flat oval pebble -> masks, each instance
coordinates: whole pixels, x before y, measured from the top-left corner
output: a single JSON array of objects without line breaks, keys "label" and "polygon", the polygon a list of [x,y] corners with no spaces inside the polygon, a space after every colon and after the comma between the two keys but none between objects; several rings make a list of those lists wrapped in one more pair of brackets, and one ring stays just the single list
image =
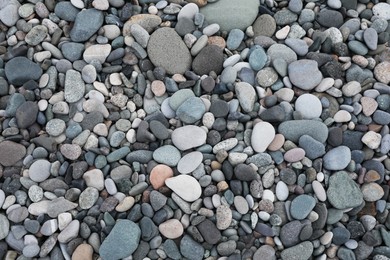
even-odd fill
[{"label": "flat oval pebble", "polygon": [[173,29],[167,28],[160,28],[153,33],[150,37],[147,47],[148,55],[150,59],[155,66],[159,66],[164,68],[169,74],[182,74],[189,69],[191,64],[192,60],[190,53],[188,49],[185,45],[181,38]]},{"label": "flat oval pebble", "polygon": [[[288,72],[289,78],[292,84],[304,90],[310,90],[316,87],[321,81],[323,77],[321,72],[319,71],[317,62],[310,60],[300,60],[292,62],[288,66]],[[308,78],[307,75],[312,75]]]},{"label": "flat oval pebble", "polygon": [[180,175],[178,176],[169,178],[165,180],[165,184],[173,191],[183,199],[188,202],[192,202],[196,200],[201,196],[201,191],[202,193],[201,187],[198,182],[194,177],[187,175]]},{"label": "flat oval pebble", "polygon": [[323,160],[324,166],[326,169],[333,170],[341,170],[347,167],[351,160],[351,152],[349,148],[345,146],[340,146],[330,150],[324,155]]},{"label": "flat oval pebble", "polygon": [[[216,23],[220,25],[222,31],[229,31],[233,29],[239,29],[244,30],[253,23],[257,16],[257,11],[259,4],[257,1],[251,0],[245,0],[245,3],[237,4],[236,2],[229,0],[220,0],[214,3],[210,3],[200,9],[200,12],[205,16],[206,20],[210,23]],[[245,14],[244,16],[241,14]]]},{"label": "flat oval pebble", "polygon": [[175,219],[172,219],[160,224],[158,228],[162,235],[167,238],[170,239],[175,239],[179,237],[183,234],[184,228],[183,230],[183,226],[179,220]]},{"label": "flat oval pebble", "polygon": [[203,156],[201,152],[195,151],[190,153],[189,153],[182,157],[178,163],[177,168],[178,171],[182,174],[186,174],[190,173],[196,169],[199,166],[203,159]]},{"label": "flat oval pebble", "polygon": [[264,152],[273,140],[275,136],[275,130],[273,126],[270,123],[266,122],[260,122],[255,125],[253,129],[251,138],[251,142],[253,149],[257,152]]},{"label": "flat oval pebble", "polygon": [[311,119],[320,117],[322,112],[322,105],[319,99],[315,96],[311,94],[303,94],[296,99],[295,104],[295,111],[299,111],[304,119]]},{"label": "flat oval pebble", "polygon": [[292,200],[290,208],[290,213],[292,217],[296,219],[301,220],[307,217],[315,205],[315,200],[313,197],[303,194],[305,195],[300,195],[294,199]]},{"label": "flat oval pebble", "polygon": [[49,161],[42,159],[36,161],[30,166],[29,171],[29,175],[30,179],[36,182],[41,182],[45,180],[50,176],[50,172],[51,164]]},{"label": "flat oval pebble", "polygon": [[175,147],[171,145],[167,145],[161,147],[157,149],[153,152],[153,159],[160,163],[167,164],[165,165],[172,166],[176,166],[180,160],[181,159],[181,155],[178,149]]}]

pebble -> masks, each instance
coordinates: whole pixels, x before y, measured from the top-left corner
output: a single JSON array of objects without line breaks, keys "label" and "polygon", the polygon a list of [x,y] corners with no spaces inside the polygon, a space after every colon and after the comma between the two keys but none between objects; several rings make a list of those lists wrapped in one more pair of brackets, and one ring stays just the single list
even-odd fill
[{"label": "pebble", "polygon": [[345,146],[340,146],[330,150],[324,155],[323,160],[324,166],[326,169],[333,170],[341,170],[347,167],[351,160],[351,152],[349,148]]},{"label": "pebble", "polygon": [[152,63],[156,66],[161,67],[165,69],[167,73],[172,74],[182,74],[190,68],[192,60],[190,53],[181,38],[173,29],[167,28],[160,28],[153,33],[150,37],[148,42],[147,49],[148,55]]},{"label": "pebble", "polygon": [[[323,77],[321,72],[319,71],[317,62],[311,60],[301,59],[303,60],[294,61],[288,65],[288,72],[289,78],[292,84],[304,90],[310,90],[314,88],[322,81]],[[310,79],[305,75],[311,75]]]},{"label": "pebble", "polygon": [[160,224],[158,228],[162,235],[167,238],[170,239],[175,239],[181,236],[182,235],[184,230],[182,225],[181,222],[175,219],[170,219],[165,222]]},{"label": "pebble", "polygon": [[0,164],[4,166],[11,166],[15,165],[18,161],[22,160],[26,154],[26,149],[23,145],[10,141],[2,141],[4,142],[0,142]]},{"label": "pebble", "polygon": [[22,85],[30,80],[38,80],[42,74],[42,70],[40,66],[25,57],[16,57],[7,62],[5,66],[5,74],[9,83],[14,84],[18,86]]},{"label": "pebble", "polygon": [[299,195],[299,196],[292,200],[290,208],[290,213],[292,217],[296,219],[301,220],[307,217],[314,207],[316,203],[314,198],[308,195],[302,194],[304,195]]},{"label": "pebble", "polygon": [[2,26],[0,53],[0,113],[2,117],[0,148],[1,180],[0,205],[4,211],[0,216],[0,258],[11,258],[101,259],[250,259],[334,259],[379,259],[390,255],[386,216],[388,152],[390,148],[388,126],[390,122],[389,73],[388,51],[386,47],[390,5],[384,1],[353,0],[301,1],[257,1],[207,0],[171,1],[143,0],[131,2],[121,0],[21,1],[3,0],[0,4],[0,19]]},{"label": "pebble", "polygon": [[273,126],[270,123],[266,122],[259,122],[254,126],[251,137],[251,142],[253,149],[257,152],[264,152],[271,143],[273,140],[275,136],[275,130]]},{"label": "pebble", "polygon": [[201,152],[195,151],[196,152],[191,152],[182,157],[178,163],[177,168],[178,171],[182,174],[187,174],[193,172],[201,163],[203,159],[203,156]]},{"label": "pebble", "polygon": [[[227,0],[218,0],[216,3],[208,4],[200,9],[200,13],[202,13],[210,24],[215,23],[219,24],[222,31],[230,31],[233,29],[237,29],[244,30],[254,22],[257,16],[259,3],[253,0],[245,0],[245,3],[240,4]],[[244,17],[240,14],[246,13]]]},{"label": "pebble", "polygon": [[294,142],[298,142],[300,137],[304,135],[307,135],[324,144],[328,136],[328,130],[326,126],[321,122],[313,120],[289,120],[291,121],[286,121],[280,124],[278,128],[278,132],[283,135],[286,139]]},{"label": "pebble", "polygon": [[313,252],[314,248],[312,243],[308,241],[306,241],[299,244],[289,248],[283,250],[281,254],[281,258],[284,260],[297,258],[299,259],[306,260],[310,258]]},{"label": "pebble", "polygon": [[31,164],[31,165],[29,169],[29,178],[35,182],[41,182],[49,178],[50,174],[51,163],[48,161],[44,159],[40,159]]},{"label": "pebble", "polygon": [[99,253],[102,258],[112,259],[116,259],[125,258],[131,256],[138,246],[140,242],[141,230],[138,225],[133,222],[129,220],[118,220],[115,224],[109,235],[106,238],[101,245],[99,249]]},{"label": "pebble", "polygon": [[104,16],[102,12],[98,10],[94,9],[84,9],[78,13],[75,19],[74,24],[70,32],[70,36],[73,42],[83,42],[88,40],[92,35],[96,33],[103,24]]},{"label": "pebble", "polygon": [[320,117],[322,112],[322,105],[319,99],[315,96],[311,94],[303,94],[296,99],[295,104],[295,111],[299,111],[302,115],[303,119],[311,119]]},{"label": "pebble", "polygon": [[339,171],[334,174],[330,177],[327,192],[327,196],[328,200],[332,206],[338,209],[343,209],[356,207],[362,204],[363,200],[363,195],[356,183],[349,177],[347,173],[343,171]]},{"label": "pebble", "polygon": [[198,182],[194,177],[187,175],[180,175],[178,176],[172,177],[165,180],[165,185],[173,191],[179,196],[183,199],[188,202],[192,202],[198,199],[201,195],[202,190]]}]

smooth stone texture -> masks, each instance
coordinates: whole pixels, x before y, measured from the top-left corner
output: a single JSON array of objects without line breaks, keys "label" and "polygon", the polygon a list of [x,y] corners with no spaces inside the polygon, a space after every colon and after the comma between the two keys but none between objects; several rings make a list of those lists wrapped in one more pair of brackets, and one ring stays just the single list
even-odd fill
[{"label": "smooth stone texture", "polygon": [[305,156],[312,160],[320,157],[325,154],[326,150],[325,149],[325,145],[308,135],[304,135],[299,138],[299,146],[305,150]]},{"label": "smooth stone texture", "polygon": [[70,103],[76,102],[81,99],[84,95],[85,91],[85,85],[83,81],[80,73],[74,70],[68,70],[66,74],[65,81],[65,85],[64,90],[65,100]]},{"label": "smooth stone texture", "polygon": [[2,214],[0,214],[0,239],[2,240],[7,237],[8,234],[10,229],[10,224],[7,218],[7,217]]},{"label": "smooth stone texture", "polygon": [[303,94],[296,99],[295,104],[295,111],[297,111],[301,113],[303,117],[303,119],[311,119],[320,117],[322,112],[322,105],[320,100],[315,96],[311,94]]},{"label": "smooth stone texture", "polygon": [[173,131],[171,135],[172,143],[179,149],[183,151],[186,150],[200,146],[204,144],[205,144],[207,136],[205,131],[201,128],[197,126],[191,125],[181,127],[177,128]]},{"label": "smooth stone texture", "polygon": [[202,162],[203,158],[203,156],[201,152],[195,151],[190,153],[189,153],[182,157],[179,162],[177,166],[177,170],[182,174],[188,174],[195,170],[200,164]]},{"label": "smooth stone texture", "polygon": [[324,155],[323,159],[323,163],[325,168],[331,170],[341,170],[347,167],[351,160],[351,153],[350,149],[346,146],[340,146],[330,150]]},{"label": "smooth stone texture", "polygon": [[109,234],[102,243],[99,249],[100,256],[104,259],[119,259],[129,257],[137,248],[139,244],[141,235],[141,230],[138,225],[133,222],[129,220],[118,220]]},{"label": "smooth stone texture", "polygon": [[192,68],[195,73],[199,75],[207,75],[212,71],[213,71],[218,74],[220,74],[222,70],[223,66],[224,59],[222,50],[217,46],[215,45],[208,45],[201,50],[194,59],[192,63]]},{"label": "smooth stone texture", "polygon": [[308,260],[311,256],[313,252],[313,245],[310,241],[305,241],[295,246],[285,249],[281,252],[281,259],[284,260]]},{"label": "smooth stone texture", "polygon": [[308,135],[320,142],[323,143],[327,140],[328,136],[328,129],[325,124],[321,122],[313,120],[289,120],[291,121],[286,121],[280,124],[278,128],[278,132],[284,135],[285,139],[298,143],[300,137],[304,135]]},{"label": "smooth stone texture", "polygon": [[9,83],[19,86],[22,85],[30,80],[37,80],[41,77],[42,73],[42,68],[38,64],[33,62],[25,57],[17,57],[12,59],[5,64],[5,74],[7,78]]},{"label": "smooth stone texture", "polygon": [[313,209],[316,203],[315,199],[313,197],[303,194],[305,195],[300,195],[293,200],[292,200],[290,208],[290,213],[293,218],[300,220],[305,219]]},{"label": "smooth stone texture", "polygon": [[26,154],[26,148],[22,145],[15,142],[9,141],[4,141],[0,143],[0,164],[4,166],[12,166],[22,159],[23,159]]},{"label": "smooth stone texture", "polygon": [[363,203],[363,195],[356,183],[349,177],[347,173],[343,171],[339,171],[330,176],[328,185],[327,194],[328,200],[332,206],[338,209],[355,208]]},{"label": "smooth stone texture", "polygon": [[270,58],[271,62],[279,58],[283,59],[288,64],[293,63],[291,62],[297,61],[297,56],[295,52],[292,49],[285,45],[281,44],[273,44],[268,48],[267,53],[267,54]]},{"label": "smooth stone texture", "polygon": [[172,167],[177,165],[181,158],[181,154],[177,148],[171,145],[167,145],[160,147],[153,152],[153,159],[160,163],[165,164]]},{"label": "smooth stone texture", "polygon": [[235,84],[235,91],[238,99],[242,108],[245,112],[248,112],[253,111],[255,100],[256,102],[256,93],[254,87],[248,83],[244,82],[239,82]]},{"label": "smooth stone texture", "polygon": [[202,246],[202,245],[197,242],[190,237],[189,235],[186,235],[181,239],[180,244],[180,251],[183,256],[190,260],[199,260],[203,259],[204,252],[205,250]]},{"label": "smooth stone texture", "polygon": [[179,175],[165,180],[165,184],[178,195],[183,199],[188,202],[192,202],[198,199],[201,195],[202,191],[201,187],[198,182],[194,177],[187,175]]},{"label": "smooth stone texture", "polygon": [[176,112],[176,114],[181,121],[187,124],[192,124],[201,119],[206,110],[205,106],[203,102],[200,98],[196,97],[190,97],[181,104],[178,108]]},{"label": "smooth stone texture", "polygon": [[191,55],[188,49],[182,40],[180,36],[176,33],[174,29],[168,28],[160,28],[155,31],[150,37],[147,48],[148,55],[152,63],[156,66],[161,67],[165,69],[167,73],[172,74],[182,74],[190,68],[192,60]]},{"label": "smooth stone texture", "polygon": [[49,161],[43,159],[39,159],[32,164],[29,169],[29,175],[30,179],[36,182],[41,182],[45,180],[50,176],[50,172],[51,164]]},{"label": "smooth stone texture", "polygon": [[373,6],[372,10],[374,15],[378,16],[386,20],[390,20],[390,4],[386,3],[377,3],[377,4]]},{"label": "smooth stone texture", "polygon": [[179,220],[175,219],[170,219],[165,222],[160,224],[158,228],[161,234],[165,237],[169,239],[175,239],[179,237],[183,234],[184,229],[183,226]]},{"label": "smooth stone texture", "polygon": [[251,137],[251,144],[253,148],[256,152],[264,152],[273,140],[275,136],[275,130],[273,126],[270,123],[266,122],[259,122],[254,126]]},{"label": "smooth stone texture", "polygon": [[103,12],[99,11],[95,9],[84,9],[77,14],[72,30],[70,32],[70,36],[73,42],[83,42],[88,40],[92,35],[96,33],[103,24],[104,16]]},{"label": "smooth stone texture", "polygon": [[[310,60],[303,59],[293,62],[288,65],[288,72],[289,78],[292,84],[304,90],[310,90],[316,87],[321,81],[323,77],[321,72],[319,71],[317,62]],[[308,78],[307,75],[312,75]]]},{"label": "smooth stone texture", "polygon": [[239,3],[233,0],[220,0],[216,2],[207,4],[205,7],[200,8],[200,12],[205,16],[206,21],[210,24],[216,23],[220,25],[221,31],[229,31],[233,29],[237,29],[244,30],[254,22],[258,14],[258,10],[259,2],[255,0],[245,0]]}]

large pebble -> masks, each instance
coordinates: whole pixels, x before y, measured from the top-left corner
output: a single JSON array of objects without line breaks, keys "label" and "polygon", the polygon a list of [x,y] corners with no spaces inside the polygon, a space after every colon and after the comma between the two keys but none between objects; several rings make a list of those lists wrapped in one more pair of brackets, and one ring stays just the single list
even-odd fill
[{"label": "large pebble", "polygon": [[101,245],[99,251],[100,256],[104,259],[120,259],[129,257],[137,248],[139,244],[141,235],[141,230],[138,225],[133,222],[129,220],[118,220],[109,234],[105,239]]},{"label": "large pebble", "polygon": [[200,146],[204,144],[205,144],[207,136],[205,131],[201,128],[197,126],[192,125],[189,125],[178,128],[177,128],[173,131],[171,136],[172,142],[177,148],[184,151],[193,148]]},{"label": "large pebble", "polygon": [[351,153],[350,149],[346,146],[340,146],[330,150],[324,155],[323,159],[323,163],[325,168],[331,170],[341,170],[347,167],[351,160]]},{"label": "large pebble", "polygon": [[209,24],[216,23],[220,25],[222,31],[229,31],[233,29],[237,29],[244,30],[253,23],[257,16],[258,10],[259,2],[255,0],[245,0],[239,3],[232,0],[219,0],[214,3],[210,3],[200,9],[200,13],[204,15]]},{"label": "large pebble", "polygon": [[160,28],[155,31],[150,37],[148,42],[147,49],[148,55],[152,63],[156,66],[161,67],[165,69],[167,73],[172,74],[182,74],[190,68],[192,60],[191,55],[188,49],[179,35],[175,31],[174,29],[168,28]]},{"label": "large pebble", "polygon": [[357,184],[349,177],[348,172],[340,171],[335,173],[330,176],[329,181],[327,192],[327,198],[331,205],[337,209],[344,209],[357,207],[363,203],[363,195]]},{"label": "large pebble", "polygon": [[273,126],[270,123],[266,122],[258,122],[254,127],[252,133],[251,140],[251,144],[253,148],[256,152],[264,152],[273,140],[275,136],[275,130]]},{"label": "large pebble", "polygon": [[[321,72],[319,71],[317,61],[303,59],[290,63],[288,67],[288,72],[289,78],[292,84],[304,90],[310,90],[316,87],[321,81],[323,77]],[[308,74],[311,77],[307,77]]]},{"label": "large pebble", "polygon": [[188,175],[180,175],[175,177],[169,178],[165,180],[165,184],[173,191],[178,195],[184,200],[188,202],[192,202],[196,200],[200,197],[202,192],[201,187],[197,180],[193,177]]}]

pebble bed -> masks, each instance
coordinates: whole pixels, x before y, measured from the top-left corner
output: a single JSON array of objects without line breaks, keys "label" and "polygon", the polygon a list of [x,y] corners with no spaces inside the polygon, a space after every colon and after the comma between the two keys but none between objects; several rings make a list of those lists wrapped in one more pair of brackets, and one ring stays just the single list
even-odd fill
[{"label": "pebble bed", "polygon": [[390,157],[390,47],[390,1],[366,0],[162,0],[0,0],[0,259],[109,260],[121,259],[260,260],[327,260],[390,260]]}]

